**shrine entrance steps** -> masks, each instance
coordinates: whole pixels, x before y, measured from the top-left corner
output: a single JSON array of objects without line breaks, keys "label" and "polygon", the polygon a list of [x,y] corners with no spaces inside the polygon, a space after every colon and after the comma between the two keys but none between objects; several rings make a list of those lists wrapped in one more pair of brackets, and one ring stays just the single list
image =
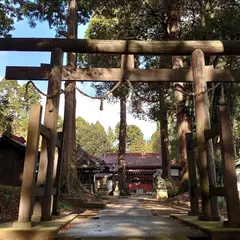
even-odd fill
[{"label": "shrine entrance steps", "polygon": [[195,239],[208,239],[200,232],[188,227],[169,217],[160,217],[152,216],[150,211],[145,209],[138,200],[140,200],[134,197],[127,198],[119,198],[115,203],[107,204],[107,208],[103,210],[96,216],[90,219],[80,219],[76,218],[71,224],[69,229],[57,234],[54,239],[99,239],[127,239],[131,240],[150,239],[157,239],[172,240],[176,239],[180,240]]}]

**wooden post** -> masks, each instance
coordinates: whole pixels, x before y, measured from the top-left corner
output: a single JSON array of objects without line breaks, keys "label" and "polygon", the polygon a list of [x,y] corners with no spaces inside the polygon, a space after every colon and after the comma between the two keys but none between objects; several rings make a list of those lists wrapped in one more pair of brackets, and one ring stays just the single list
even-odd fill
[{"label": "wooden post", "polygon": [[62,132],[58,132],[58,138],[59,138],[61,142],[61,146],[58,147],[58,159],[55,166],[54,166],[56,169],[56,176],[53,176],[53,181],[55,180],[54,186],[55,184],[56,188],[56,193],[53,200],[53,206],[52,215],[56,215],[55,216],[59,215],[58,209],[58,205],[60,192],[60,183],[61,179],[62,161],[62,148],[63,138],[63,134]]},{"label": "wooden post", "polygon": [[[205,142],[207,150],[207,155],[208,169],[209,183],[210,189],[216,187],[217,184],[216,179],[215,159],[213,145],[212,137],[208,140],[207,141],[205,137]],[[221,221],[220,212],[219,214],[218,200],[216,196],[211,196],[211,204],[212,220],[215,221]],[[207,118],[207,129],[211,129],[211,123],[209,110],[210,108],[210,104],[208,95],[206,93],[207,112],[206,110]]]},{"label": "wooden post", "polygon": [[193,140],[193,136],[192,133],[187,133],[186,132],[185,137],[187,152],[187,160],[188,168],[189,182],[190,200],[191,206],[191,210],[188,214],[192,216],[197,216],[200,214],[198,200],[198,196],[194,194],[194,188],[197,188],[197,180],[196,163],[194,153],[194,148],[190,149],[188,146],[188,143]]},{"label": "wooden post", "polygon": [[[210,193],[208,172],[206,146],[205,145],[204,130],[207,129],[208,123],[207,115],[206,100],[206,93],[204,94],[199,94],[194,97],[195,107],[196,131],[197,145],[198,149],[199,161],[200,182],[201,186],[202,210],[202,214],[199,218],[199,220],[207,221],[211,220],[211,208]],[[197,49],[192,53],[191,60],[193,74],[194,88],[194,92],[196,93],[207,90],[206,82],[204,54],[201,49]]]},{"label": "wooden post", "polygon": [[235,164],[234,151],[233,136],[230,118],[229,112],[226,106],[220,106],[218,110],[218,117],[220,129],[220,141],[222,157],[223,162],[224,166],[224,185],[226,197],[228,220],[225,225],[229,227],[240,227],[240,204],[237,185],[237,180]]},{"label": "wooden post", "polygon": [[[36,187],[44,187],[46,176],[47,167],[48,155],[47,153],[48,141],[46,138],[42,137],[41,149],[39,163],[38,170]],[[41,194],[40,196],[36,195],[35,197],[34,208],[33,212],[32,221],[33,221],[37,222],[41,220],[42,212],[42,207],[43,203]]]},{"label": "wooden post", "polygon": [[[53,120],[58,116],[59,98],[59,95],[55,99],[47,98],[45,113],[44,125],[50,129],[52,127],[51,135],[51,139],[47,140],[46,138],[42,138],[42,141],[40,157],[38,173],[37,184],[38,187],[45,187],[48,165],[48,159],[50,158],[54,159],[54,154],[56,139],[56,130],[54,125],[57,124],[57,120]],[[60,71],[62,75],[62,71],[61,69],[62,65],[63,53],[61,49],[57,48],[52,50],[51,61],[50,67],[52,67],[50,76],[49,80],[48,91],[48,95],[52,95],[59,92],[61,87],[61,78]],[[36,196],[34,208],[34,213],[32,220],[35,221],[39,221],[44,219],[43,215],[43,211],[46,207],[45,203],[42,196]],[[44,218],[47,220],[51,218],[50,216]],[[54,173],[48,173],[52,175]],[[50,163],[51,165],[54,163]],[[56,121],[56,123],[53,122]],[[45,198],[46,200],[46,195]]]},{"label": "wooden post", "polygon": [[[215,161],[214,156],[214,152],[212,139],[208,139],[210,140],[206,141],[207,155],[208,167],[209,181],[209,185],[210,189],[216,187],[217,184],[216,179]],[[215,221],[221,221],[221,217],[219,211],[217,196],[211,196],[211,204],[212,220]]]},{"label": "wooden post", "polygon": [[41,220],[46,221],[53,219],[51,215],[52,213],[52,199],[53,177],[53,170],[55,150],[57,135],[57,122],[59,106],[60,96],[59,91],[60,93],[61,87],[62,66],[63,60],[63,52],[60,48],[56,48],[52,50],[51,59],[52,70],[51,75],[49,79],[48,92],[49,95],[56,94],[58,95],[54,98],[47,98],[44,125],[50,129],[51,137],[48,143],[48,159],[47,166],[46,179],[44,187],[44,195],[42,209],[42,215]]},{"label": "wooden post", "polygon": [[28,131],[27,143],[25,157],[23,174],[23,178],[21,192],[18,221],[13,223],[13,227],[27,228],[32,227],[31,218],[32,211],[33,207],[33,202],[35,186],[35,181],[37,165],[38,153],[38,148],[40,132],[40,128],[42,109],[41,105],[35,104],[31,105],[29,122]]}]

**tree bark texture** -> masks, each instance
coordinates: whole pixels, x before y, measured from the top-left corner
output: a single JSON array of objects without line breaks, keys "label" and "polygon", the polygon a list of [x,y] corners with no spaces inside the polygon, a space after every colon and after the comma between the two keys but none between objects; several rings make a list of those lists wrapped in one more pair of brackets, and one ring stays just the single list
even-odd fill
[{"label": "tree bark texture", "polygon": [[[211,202],[209,182],[208,166],[207,155],[207,151],[205,141],[204,130],[208,129],[209,120],[209,116],[207,107],[206,97],[207,93],[194,96],[195,106],[196,133],[198,151],[199,161],[200,184],[201,186],[202,210],[202,216],[199,217],[200,220],[211,220]],[[194,91],[195,93],[207,90],[205,71],[204,72],[205,64],[204,54],[201,49],[196,49],[193,53],[191,57],[191,62],[193,71],[194,85]]]},{"label": "tree bark texture", "polygon": [[103,54],[126,54],[149,55],[184,55],[182,56],[190,55],[196,49],[201,49],[208,55],[240,55],[240,40],[232,41],[217,41],[213,40],[205,41],[150,41],[128,40],[97,40],[75,39],[71,39],[41,38],[0,38],[0,51],[35,51],[50,52],[55,47],[59,47],[65,52],[89,53],[94,54],[94,53]]},{"label": "tree bark texture", "polygon": [[160,87],[160,134],[161,144],[162,162],[162,176],[164,179],[168,179],[171,178],[170,168],[169,163],[169,146],[168,127],[167,113],[165,101],[165,96],[163,88]]},{"label": "tree bark texture", "polygon": [[[161,68],[159,69],[137,69],[131,70],[131,74],[130,78],[131,82],[187,82],[192,83],[193,79],[192,74],[192,68],[166,69]],[[118,68],[77,68],[74,72],[64,67],[62,77],[62,81],[67,81],[72,80],[76,81],[107,82],[117,82],[121,81],[122,77],[122,69]],[[8,66],[6,69],[5,79],[12,80],[19,80],[17,79],[26,80],[30,79],[33,80],[48,80],[50,73],[51,69],[49,66],[33,67],[25,67]],[[214,82],[214,84],[220,81],[225,83],[232,82],[240,82],[240,69],[213,69],[212,66],[206,66],[205,71],[207,82]],[[218,96],[217,88],[216,90]],[[210,86],[213,87],[214,85]]]},{"label": "tree bark texture", "polygon": [[[75,121],[76,115],[76,89],[75,91],[76,82],[72,81],[66,81],[65,84],[66,93],[65,94],[64,122],[63,127],[64,134],[63,145],[63,170],[66,172],[63,172],[64,178],[64,184],[68,191],[69,174],[73,165],[73,171],[75,171],[74,167],[76,166],[75,152],[76,150],[76,125]],[[76,0],[69,0],[69,14],[68,37],[70,39],[77,39],[77,11],[78,9]],[[75,69],[76,68],[77,54],[72,52],[73,53],[68,53],[67,58],[67,63],[68,67]]]},{"label": "tree bark texture", "polygon": [[126,189],[126,181],[125,168],[126,164],[125,161],[126,143],[126,98],[124,97],[123,96],[120,100],[120,124],[119,139],[119,143],[118,162],[118,167],[119,183],[119,187],[121,195],[125,193]]},{"label": "tree bark texture", "polygon": [[[212,39],[212,35],[213,31],[212,28],[213,26],[211,22],[211,13],[213,13],[213,10],[210,1],[204,1],[206,2],[200,4],[201,14],[201,23],[205,30],[203,35],[203,39],[205,40]],[[214,155],[213,140],[211,139],[206,142],[208,167],[209,181],[210,187],[216,187],[217,182],[216,181],[215,157]],[[215,196],[211,198],[211,205],[212,217],[216,219],[216,220],[220,219],[217,197]],[[206,94],[206,104],[208,105],[207,112],[207,126],[209,130],[211,128],[210,111],[213,107],[210,107],[210,102],[208,94]],[[209,65],[210,63],[210,56],[205,56],[205,65]],[[211,93],[214,94],[214,91]]]},{"label": "tree bark texture", "polygon": [[[126,128],[127,124],[126,119],[126,97],[125,95],[120,97],[120,118],[119,139],[119,143],[118,164],[119,185],[120,192],[122,195],[127,193],[126,177],[125,170],[126,162],[125,162],[126,142]],[[134,68],[134,55],[122,55],[121,62],[121,67],[123,70],[123,81],[128,76],[129,72],[129,70]]]},{"label": "tree bark texture", "polygon": [[[187,114],[185,110],[185,106],[189,103],[189,98],[182,93],[185,91],[185,85],[181,82],[177,82],[179,83],[175,83],[175,97],[177,108],[176,110],[177,114],[177,128],[179,140],[179,162],[182,168],[181,181],[181,186],[179,190],[183,192],[187,191],[188,172],[187,163],[187,153],[185,137],[187,132],[188,134],[191,130],[191,120]],[[168,26],[169,40],[180,40],[180,20],[178,14],[178,8],[177,3],[170,3],[170,8],[168,20]],[[172,69],[178,69],[183,68],[183,61],[181,56],[172,56]]]}]

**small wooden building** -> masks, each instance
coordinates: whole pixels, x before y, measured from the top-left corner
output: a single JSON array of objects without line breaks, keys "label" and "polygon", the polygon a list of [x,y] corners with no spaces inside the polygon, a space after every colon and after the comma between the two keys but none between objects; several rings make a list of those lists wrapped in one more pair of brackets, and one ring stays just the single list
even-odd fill
[{"label": "small wooden building", "polygon": [[84,150],[81,148],[78,149],[77,158],[77,167],[78,179],[79,177],[81,183],[90,190],[95,191],[95,174],[103,172],[108,172],[109,170],[104,161],[99,158],[88,153]]},{"label": "small wooden building", "polygon": [[22,177],[24,162],[26,146],[25,147],[25,142],[24,138],[15,136],[8,137],[8,136],[3,135],[0,139],[0,185],[20,186],[22,182]]}]

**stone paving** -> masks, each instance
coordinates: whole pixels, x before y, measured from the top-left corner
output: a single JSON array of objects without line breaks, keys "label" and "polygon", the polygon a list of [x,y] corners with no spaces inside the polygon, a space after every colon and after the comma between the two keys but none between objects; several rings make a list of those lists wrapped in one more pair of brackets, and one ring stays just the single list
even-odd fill
[{"label": "stone paving", "polygon": [[161,239],[189,239],[185,237],[194,237],[201,236],[201,234],[190,228],[169,217],[161,217],[151,216],[150,211],[143,208],[138,199],[130,198],[120,198],[118,203],[108,204],[106,209],[102,210],[96,217],[89,219],[75,219],[68,231],[57,234],[57,239],[67,239],[85,237],[161,237]]}]

